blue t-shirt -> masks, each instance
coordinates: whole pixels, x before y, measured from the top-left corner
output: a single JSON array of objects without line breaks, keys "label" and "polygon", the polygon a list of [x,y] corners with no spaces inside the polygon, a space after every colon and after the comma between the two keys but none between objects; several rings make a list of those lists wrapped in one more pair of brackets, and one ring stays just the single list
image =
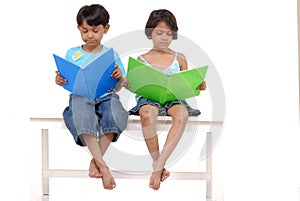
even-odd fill
[{"label": "blue t-shirt", "polygon": [[[102,46],[102,50],[100,52],[94,53],[89,53],[84,50],[83,50],[82,46],[79,46],[71,48],[67,51],[65,58],[68,61],[75,64],[76,65],[82,67],[89,63],[107,51],[109,48],[105,46]],[[114,51],[115,61],[122,73],[123,78],[124,77],[126,76],[126,72],[119,56],[117,52]],[[112,93],[113,92],[108,92],[104,94],[100,97],[103,97],[107,95]],[[108,91],[114,91],[114,89],[112,89]]]}]

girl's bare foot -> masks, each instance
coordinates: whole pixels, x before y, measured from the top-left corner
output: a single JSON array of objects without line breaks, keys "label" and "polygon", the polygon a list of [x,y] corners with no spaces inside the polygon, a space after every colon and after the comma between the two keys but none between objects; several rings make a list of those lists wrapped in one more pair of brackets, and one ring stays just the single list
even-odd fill
[{"label": "girl's bare foot", "polygon": [[94,159],[93,158],[90,162],[89,171],[89,177],[94,178],[101,178],[102,176],[102,175],[97,166]]},{"label": "girl's bare foot", "polygon": [[168,171],[164,168],[163,167],[163,171],[161,175],[161,182],[162,182],[167,179],[170,175],[170,172]]},{"label": "girl's bare foot", "polygon": [[158,190],[160,188],[160,184],[163,173],[163,169],[159,170],[154,172],[152,172],[151,178],[150,176],[150,181],[149,185],[151,189],[152,188],[154,190]]},{"label": "girl's bare foot", "polygon": [[158,190],[160,187],[160,183],[167,179],[170,175],[170,172],[168,171],[164,168],[161,170],[153,172],[150,178],[150,182],[149,184],[150,188],[152,188],[154,190]]}]

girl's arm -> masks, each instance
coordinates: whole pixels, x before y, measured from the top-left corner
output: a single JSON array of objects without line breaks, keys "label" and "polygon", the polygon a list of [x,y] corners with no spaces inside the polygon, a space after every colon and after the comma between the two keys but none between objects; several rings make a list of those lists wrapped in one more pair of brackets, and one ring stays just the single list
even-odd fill
[{"label": "girl's arm", "polygon": [[188,66],[185,55],[181,53],[178,53],[178,55],[177,59],[180,67],[180,71],[187,70],[188,68]]},{"label": "girl's arm", "polygon": [[115,86],[115,88],[116,92],[120,90],[122,87],[126,87],[126,88],[130,86],[129,83],[123,75],[121,70],[118,66],[118,64],[115,65],[115,70],[113,71],[111,76],[113,77],[111,78],[119,79],[118,83]]},{"label": "girl's arm", "polygon": [[[185,56],[181,53],[179,53],[178,56],[178,60],[180,67],[181,72],[183,70],[187,70],[188,68],[187,62]],[[206,82],[204,81],[201,85],[196,88],[199,90],[206,90],[207,86],[206,88]]]},{"label": "girl's arm", "polygon": [[126,78],[124,77],[122,77],[115,86],[115,89],[117,93],[122,87],[129,88],[130,86],[130,85]]},{"label": "girl's arm", "polygon": [[206,90],[206,82],[204,81],[200,86],[199,85],[197,89],[200,90]]}]

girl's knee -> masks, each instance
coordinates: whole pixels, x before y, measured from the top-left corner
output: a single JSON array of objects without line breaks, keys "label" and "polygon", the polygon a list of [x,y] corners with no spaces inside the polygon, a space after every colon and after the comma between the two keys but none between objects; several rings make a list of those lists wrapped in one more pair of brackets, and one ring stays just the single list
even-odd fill
[{"label": "girl's knee", "polygon": [[188,110],[184,107],[179,107],[181,108],[177,108],[177,110],[170,113],[168,114],[172,117],[173,121],[180,123],[186,123],[188,119],[189,115],[188,114]]},{"label": "girl's knee", "polygon": [[140,118],[143,125],[149,125],[153,122],[155,122],[155,120],[158,114],[158,109],[155,107],[150,107],[146,106],[148,107],[142,107],[139,112]]}]

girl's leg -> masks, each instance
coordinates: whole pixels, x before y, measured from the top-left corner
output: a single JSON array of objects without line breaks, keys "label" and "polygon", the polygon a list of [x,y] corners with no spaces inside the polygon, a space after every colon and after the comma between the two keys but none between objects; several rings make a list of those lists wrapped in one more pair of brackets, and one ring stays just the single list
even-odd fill
[{"label": "girl's leg", "polygon": [[155,162],[159,157],[159,146],[158,139],[156,131],[156,119],[158,115],[158,110],[155,106],[149,105],[145,105],[140,108],[139,113],[141,121],[143,134],[148,150],[151,155],[152,158]]},{"label": "girl's leg", "polygon": [[185,129],[188,118],[188,112],[185,106],[179,104],[175,104],[177,105],[174,105],[168,109],[168,115],[172,117],[173,122],[171,127],[169,131],[162,151],[160,157],[158,161],[158,165],[165,165],[165,163],[168,158],[171,154],[177,145]]},{"label": "girl's leg", "polygon": [[[108,134],[100,139],[101,142],[98,142],[96,138],[87,134],[82,134],[83,138],[87,146],[93,157],[94,161],[100,172],[102,176],[102,179],[103,187],[106,189],[112,190],[116,185],[114,179],[109,170],[109,169],[103,159],[103,152],[105,152],[109,144],[107,141],[111,141],[110,138],[112,139],[112,136],[115,134]],[[104,143],[104,147],[102,149],[99,145],[103,143]],[[101,139],[104,138],[107,137],[106,139]]]},{"label": "girl's leg", "polygon": [[[155,106],[149,105],[145,105],[140,108],[139,113],[141,120],[143,133],[146,144],[149,152],[153,160],[154,165],[159,158],[160,154],[159,148],[158,137],[156,131],[156,119],[158,115],[158,110]],[[169,176],[169,172],[164,169],[164,168],[160,169],[156,169],[153,164],[153,172],[150,178],[150,181],[149,185],[152,189],[156,190],[160,187],[160,182],[164,180],[166,178],[165,177]]]},{"label": "girl's leg", "polygon": [[[157,170],[163,170],[161,177],[161,181],[163,181],[169,176],[169,172],[167,172],[167,171],[163,169],[164,168],[166,162],[169,157],[174,150],[178,143],[185,129],[188,118],[188,112],[185,106],[179,105],[181,104],[175,104],[177,105],[173,105],[167,112],[172,118],[173,122],[171,127],[168,133],[164,146],[158,159],[158,160],[155,161],[154,165],[154,169]],[[159,187],[160,186],[156,186],[156,188]]]}]

